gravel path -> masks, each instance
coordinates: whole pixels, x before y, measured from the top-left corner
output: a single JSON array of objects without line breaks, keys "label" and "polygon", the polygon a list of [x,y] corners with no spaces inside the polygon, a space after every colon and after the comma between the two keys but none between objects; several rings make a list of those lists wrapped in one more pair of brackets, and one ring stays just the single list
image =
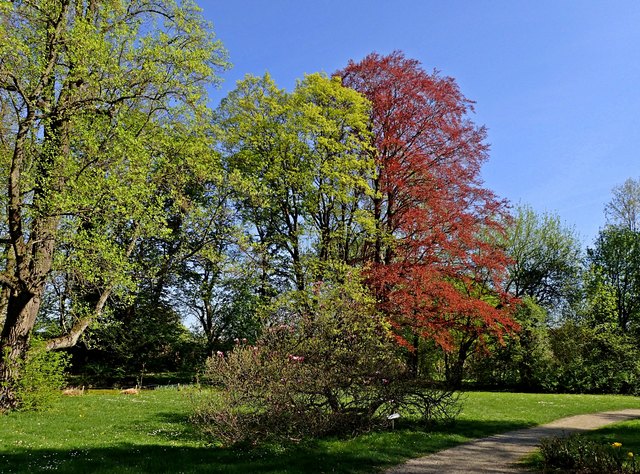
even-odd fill
[{"label": "gravel path", "polygon": [[386,474],[465,473],[523,473],[515,464],[530,452],[535,450],[541,438],[594,429],[613,423],[640,417],[640,409],[628,409],[624,410],[573,416],[557,420],[547,424],[531,428],[513,431],[470,442],[424,457],[412,460],[388,470]]}]

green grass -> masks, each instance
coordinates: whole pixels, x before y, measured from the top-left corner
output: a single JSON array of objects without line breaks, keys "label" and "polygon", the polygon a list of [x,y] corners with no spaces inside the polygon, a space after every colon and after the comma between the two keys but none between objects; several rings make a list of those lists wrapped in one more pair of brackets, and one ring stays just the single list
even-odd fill
[{"label": "green grass", "polygon": [[[581,434],[585,438],[595,441],[602,444],[611,444],[615,442],[623,443],[620,449],[624,454],[631,452],[636,456],[636,464],[640,469],[640,437],[640,419],[637,419],[628,421],[612,424],[602,428]],[[522,462],[523,467],[533,471],[542,471],[544,464],[543,457],[539,450],[524,458]]]},{"label": "green grass", "polygon": [[0,418],[0,471],[4,473],[18,472],[119,473],[197,473],[223,472],[227,473],[264,472],[300,473],[307,472],[370,472],[399,463],[406,459],[437,451],[474,438],[546,422],[558,418],[575,414],[625,408],[640,408],[640,398],[618,396],[548,395],[475,392],[466,394],[462,413],[455,424],[425,431],[405,419],[395,426],[397,430],[365,434],[352,439],[328,439],[286,447],[273,445],[251,450],[223,449],[209,446],[199,438],[188,423],[190,404],[184,393],[173,390],[144,391],[140,396],[125,396],[113,391],[94,391],[82,397],[63,398],[49,411],[42,413],[13,413]]},{"label": "green grass", "polygon": [[584,434],[589,438],[609,444],[616,442],[623,443],[620,449],[626,452],[633,452],[635,455],[640,456],[640,420],[634,420],[618,423],[602,428],[590,433]]}]

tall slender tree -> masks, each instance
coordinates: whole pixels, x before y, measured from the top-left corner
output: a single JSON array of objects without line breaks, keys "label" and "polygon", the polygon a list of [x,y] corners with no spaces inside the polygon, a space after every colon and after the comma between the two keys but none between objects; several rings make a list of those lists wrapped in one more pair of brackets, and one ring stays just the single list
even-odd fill
[{"label": "tall slender tree", "polygon": [[615,225],[627,228],[632,231],[640,231],[640,180],[636,180],[629,178],[621,185],[614,187],[612,191],[613,196],[610,202],[605,206],[605,214],[609,223]]}]

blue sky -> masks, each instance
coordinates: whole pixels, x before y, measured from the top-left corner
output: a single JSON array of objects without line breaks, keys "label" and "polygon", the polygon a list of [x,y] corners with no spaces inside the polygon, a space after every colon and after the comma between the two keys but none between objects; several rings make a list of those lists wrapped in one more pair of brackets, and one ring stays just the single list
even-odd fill
[{"label": "blue sky", "polygon": [[420,61],[427,70],[439,69],[441,74],[454,77],[467,97],[477,102],[473,121],[486,126],[492,155],[482,171],[486,186],[511,202],[530,204],[535,210],[556,212],[569,226],[574,226],[588,245],[605,222],[603,207],[610,197],[611,188],[630,177],[640,179],[640,1],[549,0],[396,0],[203,0],[198,2],[228,51],[234,68],[224,74],[222,88],[212,93],[215,104],[247,73],[261,75],[267,70],[281,87],[291,88],[305,73],[328,72],[344,67],[349,59],[358,60],[373,51],[385,54],[397,49]]}]

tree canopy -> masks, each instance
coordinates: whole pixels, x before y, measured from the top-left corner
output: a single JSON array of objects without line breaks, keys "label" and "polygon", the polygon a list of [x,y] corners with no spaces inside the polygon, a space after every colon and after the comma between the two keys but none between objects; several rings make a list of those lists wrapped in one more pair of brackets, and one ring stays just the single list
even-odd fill
[{"label": "tree canopy", "polygon": [[508,298],[501,285],[507,259],[493,235],[504,232],[501,222],[504,203],[481,184],[480,167],[487,157],[484,128],[477,126],[468,118],[474,104],[463,96],[453,79],[424,71],[418,62],[407,58],[399,51],[386,56],[371,54],[359,62],[352,62],[339,73],[345,85],[352,87],[372,101],[371,118],[376,172],[370,184],[374,192],[367,205],[374,218],[375,232],[365,248],[365,259],[371,262],[369,279],[380,301],[381,309],[389,315],[398,332],[399,341],[407,343],[407,329],[413,334],[435,340],[444,347],[451,347],[453,330],[473,331],[476,337],[487,331],[503,332],[514,327],[506,305]]},{"label": "tree canopy", "polygon": [[132,272],[130,257],[140,239],[166,232],[165,207],[169,201],[179,206],[181,186],[173,180],[187,170],[194,173],[209,173],[206,157],[212,157],[203,128],[207,115],[205,86],[217,82],[216,71],[226,66],[226,54],[193,2],[109,0],[50,0],[38,2],[0,1],[0,101],[2,105],[1,166],[7,189],[4,199],[2,271],[4,323],[0,339],[0,353],[6,355],[0,365],[0,408],[16,404],[12,391],[42,300],[46,284],[53,272],[59,272],[96,295],[89,306],[73,306],[73,324],[68,332],[47,343],[52,349],[73,345],[92,319],[102,311],[111,293],[127,290]]},{"label": "tree canopy", "polygon": [[573,229],[563,224],[558,216],[550,213],[538,213],[528,206],[518,206],[507,228],[506,248],[511,261],[508,267],[508,277],[505,289],[518,298],[529,296],[548,309],[553,309],[569,298],[576,288],[581,268],[581,244]]}]

